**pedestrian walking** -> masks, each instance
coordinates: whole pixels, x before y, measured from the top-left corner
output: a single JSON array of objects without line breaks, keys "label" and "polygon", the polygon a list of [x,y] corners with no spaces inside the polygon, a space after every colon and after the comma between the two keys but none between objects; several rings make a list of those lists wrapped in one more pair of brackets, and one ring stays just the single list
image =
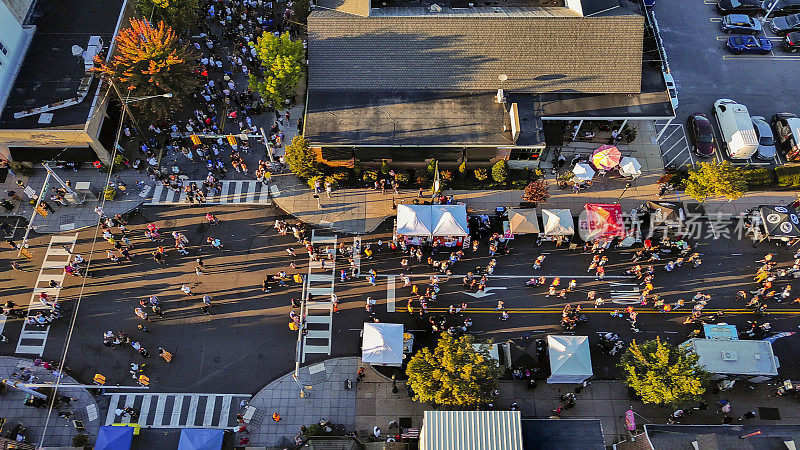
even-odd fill
[{"label": "pedestrian walking", "polygon": [[158,348],[158,355],[164,359],[168,363],[172,361],[173,355],[169,352],[162,348]]},{"label": "pedestrian walking", "polygon": [[186,284],[183,284],[180,289],[185,295],[189,296],[193,295],[190,286]]},{"label": "pedestrian walking", "polygon": [[149,321],[148,314],[141,308],[135,308],[135,312],[136,316],[140,318],[142,320],[150,322]]},{"label": "pedestrian walking", "polygon": [[210,315],[211,300],[211,296],[209,295],[204,295],[202,301],[203,305],[202,303],[201,309],[204,314],[209,315]]}]

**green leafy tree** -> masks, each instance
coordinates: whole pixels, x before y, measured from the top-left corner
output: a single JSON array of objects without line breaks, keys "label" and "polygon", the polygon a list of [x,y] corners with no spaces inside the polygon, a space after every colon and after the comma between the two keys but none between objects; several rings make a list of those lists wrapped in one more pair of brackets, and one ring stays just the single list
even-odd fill
[{"label": "green leafy tree", "polygon": [[304,179],[309,180],[315,177],[322,175],[315,153],[309,146],[307,142],[301,135],[296,135],[291,142],[286,148],[285,157],[291,169],[295,174]]},{"label": "green leafy tree", "polygon": [[492,177],[496,183],[505,183],[508,179],[509,171],[509,167],[507,161],[501,160],[494,164],[492,168]]},{"label": "green leafy tree", "polygon": [[458,172],[460,177],[464,177],[467,171],[466,162],[467,161],[463,161],[458,167]]},{"label": "green leafy tree", "polygon": [[634,389],[644,403],[667,404],[675,405],[679,403],[698,400],[705,392],[709,376],[707,372],[697,365],[698,356],[685,350],[663,342],[658,337],[639,346],[634,340],[621,359],[620,365],[625,372],[628,385]]},{"label": "green leafy tree", "polygon": [[544,203],[550,198],[549,187],[542,181],[537,180],[530,183],[526,186],[522,194],[522,198],[529,202],[538,203]]},{"label": "green leafy tree", "polygon": [[732,165],[727,160],[721,163],[714,160],[710,162],[703,162],[689,170],[688,178],[684,181],[686,194],[701,203],[705,202],[708,198],[719,197],[724,197],[730,200],[734,200],[743,196],[746,190],[747,186],[745,178],[740,173],[740,169]]},{"label": "green leafy tree", "polygon": [[[164,119],[180,108],[182,99],[189,98],[200,81],[195,73],[197,53],[187,45],[181,43],[173,29],[168,26],[162,21],[155,27],[146,21],[131,18],[129,27],[121,30],[115,40],[116,48],[114,55],[107,62],[98,57],[94,58],[97,65],[93,71],[115,83],[120,89],[122,97],[135,97],[160,96],[135,102],[130,105],[149,119]],[[171,98],[159,97],[164,94],[171,94]]]},{"label": "green leafy tree", "polygon": [[497,379],[501,374],[496,361],[489,356],[487,345],[478,350],[473,347],[474,339],[470,334],[455,339],[447,333],[442,333],[436,348],[431,352],[427,347],[413,355],[407,366],[408,381],[415,394],[414,400],[422,402],[461,407],[473,407],[491,401],[491,391],[495,389]]},{"label": "green leafy tree", "polygon": [[151,23],[163,21],[181,34],[191,34],[197,27],[199,20],[199,0],[138,0],[137,7],[142,16],[146,18]]},{"label": "green leafy tree", "polygon": [[488,174],[486,168],[479,168],[474,170],[474,174],[476,179],[479,181],[486,181],[488,178]]},{"label": "green leafy tree", "polygon": [[303,75],[304,65],[304,50],[302,40],[293,41],[287,32],[278,37],[268,32],[264,32],[262,36],[258,38],[255,47],[257,55],[264,72],[264,80],[259,79],[255,74],[250,73],[250,87],[259,93],[263,101],[277,110],[285,108],[285,102],[295,94],[297,86]]},{"label": "green leafy tree", "polygon": [[302,24],[306,24],[308,16],[310,13],[310,0],[294,0],[292,7],[293,15],[293,19],[297,22]]}]

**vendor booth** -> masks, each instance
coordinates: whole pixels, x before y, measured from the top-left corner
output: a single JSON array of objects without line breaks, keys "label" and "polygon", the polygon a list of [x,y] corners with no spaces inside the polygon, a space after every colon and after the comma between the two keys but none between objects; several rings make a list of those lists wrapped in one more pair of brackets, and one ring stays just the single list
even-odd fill
[{"label": "vendor booth", "polygon": [[[538,233],[540,232],[537,214],[535,209],[510,209],[508,212],[508,231],[511,235],[518,234],[525,234]],[[505,223],[504,225],[504,232],[505,230]]]},{"label": "vendor booth", "polygon": [[402,324],[380,323],[370,323],[364,323],[362,342],[362,362],[375,365],[401,367],[404,357],[404,333]]},{"label": "vendor booth", "polygon": [[780,206],[769,206],[763,205],[758,207],[758,214],[761,224],[764,228],[767,239],[774,239],[787,240],[800,238],[800,219],[798,219],[798,212],[794,209],[790,207]]},{"label": "vendor booth", "polygon": [[615,237],[626,237],[625,228],[623,222],[621,204],[610,204],[588,203],[585,206],[585,214],[581,214],[580,226],[582,235],[585,241],[591,241],[599,239],[611,239]]},{"label": "vendor booth", "polygon": [[588,337],[584,336],[558,335],[550,335],[548,338],[548,348],[551,374],[547,381],[548,384],[567,383],[577,384],[582,382],[593,375]]},{"label": "vendor booth", "polygon": [[542,209],[543,230],[542,239],[554,239],[559,236],[572,236],[575,231],[573,218],[570,209]]},{"label": "vendor booth", "polygon": [[115,427],[117,426],[102,426],[99,431],[95,446],[95,450],[130,450],[132,444],[134,433],[134,428],[125,426]]},{"label": "vendor booth", "polygon": [[654,201],[647,201],[646,206],[650,216],[649,224],[651,231],[658,227],[663,228],[680,228],[685,220],[685,214],[682,203],[678,202]]},{"label": "vendor booth", "polygon": [[425,245],[435,241],[442,245],[449,247],[464,244],[464,240],[469,234],[466,207],[463,203],[456,205],[397,205],[397,218],[396,233],[399,238],[405,239],[407,243],[414,245]]},{"label": "vendor booth", "polygon": [[178,450],[220,450],[223,444],[224,430],[220,429],[185,428],[181,430],[180,440],[178,446]]}]

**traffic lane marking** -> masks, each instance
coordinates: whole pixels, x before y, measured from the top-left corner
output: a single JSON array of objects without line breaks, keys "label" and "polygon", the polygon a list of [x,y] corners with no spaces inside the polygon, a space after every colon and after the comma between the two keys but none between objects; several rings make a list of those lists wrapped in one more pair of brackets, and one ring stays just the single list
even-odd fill
[{"label": "traffic lane marking", "polygon": [[800,55],[781,55],[770,54],[766,55],[723,55],[723,59],[743,59],[762,60],[777,59],[796,60],[800,59]]}]

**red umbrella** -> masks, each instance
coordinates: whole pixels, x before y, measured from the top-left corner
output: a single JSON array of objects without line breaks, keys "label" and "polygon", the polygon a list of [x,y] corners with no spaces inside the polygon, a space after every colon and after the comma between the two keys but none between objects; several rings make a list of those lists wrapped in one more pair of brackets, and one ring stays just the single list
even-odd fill
[{"label": "red umbrella", "polygon": [[617,147],[610,145],[603,145],[594,151],[592,158],[592,163],[598,168],[602,170],[610,170],[618,165],[622,156]]}]

